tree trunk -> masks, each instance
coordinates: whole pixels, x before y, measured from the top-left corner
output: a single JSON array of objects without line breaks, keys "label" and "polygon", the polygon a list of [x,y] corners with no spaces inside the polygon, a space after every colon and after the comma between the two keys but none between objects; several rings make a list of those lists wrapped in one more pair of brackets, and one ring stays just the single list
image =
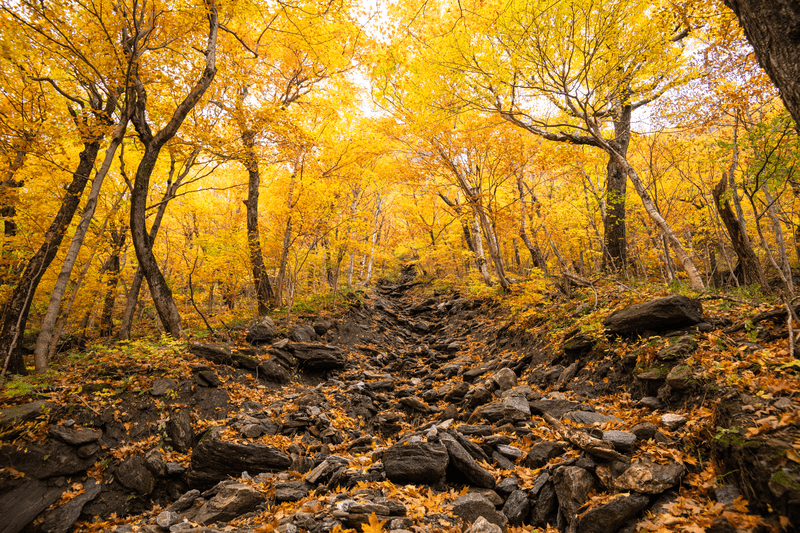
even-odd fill
[{"label": "tree trunk", "polygon": [[506,276],[498,241],[490,220],[482,205],[476,205],[477,217],[481,224],[485,235],[491,258],[492,258],[498,280],[502,288],[507,291],[510,289],[510,283]]},{"label": "tree trunk", "polygon": [[246,152],[246,159],[245,163],[248,171],[248,194],[245,202],[246,210],[247,240],[259,316],[267,315],[269,308],[268,304],[275,296],[264,264],[260,239],[260,230],[258,221],[259,201],[260,171],[257,157],[254,146],[255,132],[248,130],[242,133],[242,139]]},{"label": "tree trunk", "polygon": [[0,263],[0,284],[7,284],[12,282],[15,277],[14,252],[14,244],[11,238],[17,235],[16,208],[19,202],[19,190],[25,182],[15,179],[17,171],[23,166],[27,153],[27,145],[30,141],[26,138],[23,143],[17,146],[14,152],[14,159],[9,163],[9,167],[2,182],[0,182],[0,218],[3,223],[3,233],[5,238],[2,250],[2,263]]},{"label": "tree trunk", "polygon": [[171,291],[159,267],[153,252],[145,222],[145,213],[150,180],[160,152],[167,141],[174,137],[188,114],[194,108],[213,81],[216,73],[216,56],[217,36],[219,23],[216,6],[212,3],[208,8],[209,31],[207,45],[205,52],[205,67],[198,80],[184,99],[176,108],[167,124],[154,135],[147,121],[146,103],[147,99],[144,86],[138,78],[129,92],[129,98],[136,98],[133,119],[140,140],[144,147],[144,153],[138,167],[131,196],[130,221],[132,239],[136,255],[148,284],[157,312],[165,330],[176,339],[182,335],[180,315],[173,299]]},{"label": "tree trunk", "polygon": [[545,275],[549,275],[549,269],[539,246],[528,234],[527,223],[529,216],[529,207],[526,199],[525,188],[522,176],[517,176],[517,184],[520,196],[521,209],[520,222],[520,236],[530,253],[533,266],[540,268]]},{"label": "tree trunk", "polygon": [[722,201],[722,196],[726,191],[728,183],[728,174],[723,174],[722,178],[712,191],[712,195],[719,214],[729,234],[731,242],[739,260],[735,269],[735,273],[740,282],[745,285],[757,283],[766,289],[767,283],[759,261],[749,241],[746,237],[728,201]]},{"label": "tree trunk", "polygon": [[725,4],[733,10],[753,47],[759,62],[775,85],[779,88],[782,100],[800,129],[800,45],[800,2],[796,0],[723,0]]},{"label": "tree trunk", "polygon": [[[86,141],[79,157],[79,162],[58,212],[45,234],[44,242],[29,261],[9,300],[4,309],[2,327],[0,331],[0,352],[3,358],[3,367],[0,376],[7,371],[16,374],[27,374],[22,354],[18,348],[25,329],[34,294],[43,275],[57,254],[58,248],[77,209],[84,189],[87,184],[96,158],[100,148],[101,132]],[[111,110],[115,107],[116,100],[108,104]]]},{"label": "tree trunk", "polygon": [[[607,164],[606,215],[603,219],[604,238],[603,269],[607,271],[624,271],[627,259],[626,244],[626,191],[628,174],[624,165],[620,163],[616,157],[610,156]],[[626,158],[630,141],[631,131],[631,105],[623,105],[614,121],[615,139],[609,143],[622,158]]]},{"label": "tree trunk", "polygon": [[282,244],[279,270],[275,285],[275,295],[276,304],[279,306],[283,305],[283,297],[286,280],[286,276],[288,260],[288,255],[291,241],[292,225],[292,218],[290,214],[287,221]]},{"label": "tree trunk", "polygon": [[[47,310],[41,325],[34,352],[34,360],[36,372],[43,372],[47,370],[48,366],[50,346],[53,340],[63,297],[66,290],[76,261],[97,206],[97,201],[104,179],[110,168],[118,148],[122,142],[129,118],[125,116],[119,122],[114,132],[109,146],[106,150],[102,165],[95,175],[84,209],[50,297]],[[112,209],[115,210],[122,198],[120,197]]]},{"label": "tree trunk", "polygon": [[491,286],[492,282],[486,263],[484,252],[479,219],[479,216],[476,211],[474,214],[471,226],[471,237],[475,254],[476,265],[486,285]]}]

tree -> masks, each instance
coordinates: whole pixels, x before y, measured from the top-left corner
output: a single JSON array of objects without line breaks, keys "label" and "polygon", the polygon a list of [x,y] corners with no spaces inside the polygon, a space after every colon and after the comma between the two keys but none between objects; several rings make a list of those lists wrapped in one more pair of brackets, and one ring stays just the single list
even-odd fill
[{"label": "tree", "polygon": [[796,125],[800,129],[800,43],[800,2],[796,0],[723,0],[725,4],[733,10],[737,17],[755,51],[758,60],[773,82],[779,88],[782,100],[794,119]]}]

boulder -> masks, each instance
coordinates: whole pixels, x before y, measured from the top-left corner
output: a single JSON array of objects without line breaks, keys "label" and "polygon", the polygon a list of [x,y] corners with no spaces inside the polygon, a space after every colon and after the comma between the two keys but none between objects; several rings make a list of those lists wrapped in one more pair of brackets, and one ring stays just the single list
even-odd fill
[{"label": "boulder", "polygon": [[691,326],[702,322],[702,305],[700,301],[681,295],[673,295],[646,302],[635,304],[611,313],[604,321],[604,327],[608,333],[623,336],[631,336],[648,332],[657,332],[675,330]]},{"label": "boulder", "polygon": [[35,419],[41,412],[44,408],[50,406],[44,401],[37,401],[21,405],[0,409],[0,427],[10,427],[19,423]]},{"label": "boulder", "polygon": [[608,533],[617,531],[626,521],[640,513],[649,503],[650,498],[642,494],[633,493],[628,495],[619,495],[610,502],[590,510],[583,515],[578,522],[577,533]]},{"label": "boulder", "polygon": [[167,424],[167,434],[171,442],[174,449],[181,453],[186,453],[192,448],[194,438],[190,414],[188,409],[184,409],[173,412]]},{"label": "boulder", "polygon": [[244,470],[253,475],[265,472],[274,472],[286,470],[293,462],[290,457],[276,448],[260,444],[239,444],[213,439],[202,440],[194,450],[191,459],[191,465],[188,477],[190,485],[202,488],[207,488],[225,479],[229,476],[239,477]]},{"label": "boulder", "polygon": [[688,420],[685,416],[673,413],[669,413],[662,415],[660,420],[662,424],[671,430],[677,429],[679,427],[685,424]]},{"label": "boulder", "polygon": [[293,327],[290,331],[288,336],[291,341],[303,343],[310,343],[318,339],[318,336],[315,328],[309,325],[299,325]]},{"label": "boulder", "polygon": [[602,424],[609,421],[622,422],[619,418],[607,415],[603,415],[599,413],[584,411],[573,411],[565,414],[563,417],[577,424],[587,425],[590,426],[596,424]]},{"label": "boulder", "polygon": [[446,448],[443,444],[424,442],[396,444],[385,451],[383,456],[384,470],[387,478],[394,483],[412,484],[423,483],[434,483],[443,477],[450,459]]},{"label": "boulder", "polygon": [[512,369],[508,368],[504,368],[496,372],[493,378],[503,392],[504,391],[509,390],[517,385],[517,377],[515,373]]},{"label": "boulder", "polygon": [[464,532],[467,533],[502,533],[503,529],[499,526],[491,523],[485,518],[481,516]]},{"label": "boulder", "polygon": [[526,521],[530,512],[530,505],[527,492],[522,490],[515,490],[508,498],[505,503],[502,510],[504,514],[508,517],[509,523],[514,526],[520,526]]},{"label": "boulder", "polygon": [[39,530],[44,533],[66,533],[71,530],[75,523],[78,519],[84,506],[95,498],[102,491],[102,484],[97,483],[92,477],[84,483],[84,492],[49,512],[45,515],[44,522],[39,526]]},{"label": "boulder", "polygon": [[684,466],[671,460],[668,464],[664,465],[648,462],[639,462],[634,464],[615,480],[614,485],[619,491],[633,491],[648,494],[659,494],[678,484],[686,470]]},{"label": "boulder", "polygon": [[637,438],[636,434],[628,432],[615,430],[603,431],[602,440],[613,443],[615,449],[627,452],[633,450]]},{"label": "boulder", "polygon": [[102,432],[98,430],[88,429],[78,429],[71,427],[66,427],[62,425],[54,425],[49,429],[48,433],[52,436],[68,444],[75,446],[80,446],[95,442],[102,437]]},{"label": "boulder", "polygon": [[35,517],[48,508],[60,498],[66,487],[47,483],[26,477],[19,486],[8,492],[4,493],[0,499],[0,533],[17,533],[23,530]]},{"label": "boulder", "polygon": [[453,502],[453,514],[470,523],[475,523],[481,517],[504,530],[508,524],[508,518],[501,512],[497,511],[494,504],[482,494],[476,492],[472,492],[459,497]]},{"label": "boulder", "polygon": [[547,464],[550,459],[557,457],[564,453],[565,449],[563,445],[557,442],[549,441],[543,441],[533,446],[528,453],[525,459],[526,466],[533,469],[539,468]]},{"label": "boulder", "polygon": [[511,420],[518,421],[529,420],[531,417],[530,407],[527,400],[524,396],[512,395],[502,399],[503,411],[504,418]]},{"label": "boulder", "polygon": [[344,368],[346,361],[346,357],[342,349],[338,347],[323,344],[303,343],[293,343],[288,347],[292,352],[298,362],[298,366],[305,371],[314,372],[319,372]]},{"label": "boulder", "polygon": [[693,382],[697,382],[690,366],[686,365],[678,365],[671,369],[666,378],[666,382],[672,389],[681,390],[690,388]]},{"label": "boulder", "polygon": [[252,486],[240,483],[233,483],[222,486],[215,496],[200,508],[193,520],[201,524],[209,524],[215,522],[226,522],[256,509],[258,505],[266,500],[265,496]]},{"label": "boulder", "polygon": [[153,383],[151,391],[151,395],[155,397],[159,397],[167,395],[168,392],[177,389],[178,385],[177,382],[169,378],[162,378],[160,379],[156,379]]},{"label": "boulder", "polygon": [[246,337],[246,341],[251,344],[264,344],[269,343],[276,338],[279,334],[277,327],[273,321],[269,316],[262,316],[249,326]]},{"label": "boulder", "polygon": [[470,482],[479,487],[490,489],[494,488],[496,482],[494,476],[487,470],[479,465],[475,460],[459,442],[453,437],[446,433],[442,433],[440,439],[441,443],[446,447],[449,457],[449,462],[465,475]]},{"label": "boulder", "polygon": [[149,495],[153,490],[155,486],[155,478],[147,467],[145,460],[141,456],[137,455],[129,458],[122,463],[117,470],[116,475],[117,480],[124,486],[139,493],[140,495],[145,496]]},{"label": "boulder", "polygon": [[588,472],[582,468],[574,466],[566,466],[557,469],[554,476],[554,486],[558,499],[560,509],[570,523],[577,514],[578,509],[587,501],[589,493],[594,484],[594,477]]}]

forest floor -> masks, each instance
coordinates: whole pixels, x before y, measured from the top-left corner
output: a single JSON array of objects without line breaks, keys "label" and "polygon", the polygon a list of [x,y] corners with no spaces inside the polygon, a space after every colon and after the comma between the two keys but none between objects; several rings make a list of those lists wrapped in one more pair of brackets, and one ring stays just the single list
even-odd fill
[{"label": "forest floor", "polygon": [[0,400],[0,533],[93,531],[234,531],[467,531],[520,531],[551,530],[586,532],[645,531],[796,531],[800,525],[800,363],[788,353],[785,315],[726,297],[705,297],[702,322],[691,328],[628,339],[606,336],[601,323],[612,310],[660,296],[614,282],[580,288],[526,307],[509,308],[496,298],[465,298],[413,278],[409,269],[399,282],[384,282],[336,315],[299,317],[292,323],[278,322],[278,335],[259,343],[257,328],[239,328],[198,343],[179,341],[100,343],[62,358],[46,384],[28,380],[6,381]]}]

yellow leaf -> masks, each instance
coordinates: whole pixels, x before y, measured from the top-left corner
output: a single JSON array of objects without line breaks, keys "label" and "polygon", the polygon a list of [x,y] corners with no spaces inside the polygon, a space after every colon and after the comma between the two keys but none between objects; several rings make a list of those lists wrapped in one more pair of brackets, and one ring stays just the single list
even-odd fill
[{"label": "yellow leaf", "polygon": [[792,448],[788,448],[786,451],[787,458],[797,463],[800,463],[800,455]]},{"label": "yellow leaf", "polygon": [[363,524],[362,529],[363,533],[381,533],[384,531],[382,526],[387,521],[379,521],[374,511],[369,518],[369,525]]}]

